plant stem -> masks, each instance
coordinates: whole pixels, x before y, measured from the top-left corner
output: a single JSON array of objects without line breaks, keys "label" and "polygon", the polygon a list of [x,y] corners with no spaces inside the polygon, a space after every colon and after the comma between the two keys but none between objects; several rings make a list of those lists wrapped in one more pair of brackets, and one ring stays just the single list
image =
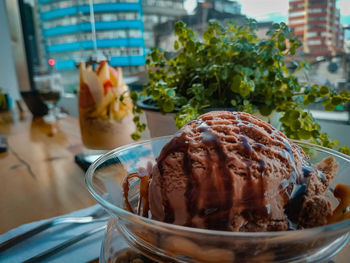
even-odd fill
[{"label": "plant stem", "polygon": [[221,98],[221,94],[222,96],[221,91],[220,80],[217,74],[215,74],[216,80],[217,80],[218,88],[219,98]]}]

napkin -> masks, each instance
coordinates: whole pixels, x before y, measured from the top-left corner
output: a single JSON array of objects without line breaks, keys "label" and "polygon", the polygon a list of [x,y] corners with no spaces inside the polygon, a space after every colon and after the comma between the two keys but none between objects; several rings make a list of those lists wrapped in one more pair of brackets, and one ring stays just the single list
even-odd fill
[{"label": "napkin", "polygon": [[[52,227],[6,250],[0,254],[0,262],[22,262],[36,255],[61,243],[85,232],[107,224],[107,222],[95,222],[97,223],[75,224],[63,224]],[[101,231],[88,237],[52,256],[44,262],[87,262],[99,258],[101,246],[101,243],[104,237],[105,231]],[[0,235],[0,243],[1,243],[15,236],[32,229],[41,224],[53,219],[51,218],[30,223],[23,225],[11,230],[4,234]],[[89,215],[98,209],[102,209],[100,205],[95,205],[85,209],[79,210],[69,214],[64,215],[61,217],[83,216],[87,216]]]}]

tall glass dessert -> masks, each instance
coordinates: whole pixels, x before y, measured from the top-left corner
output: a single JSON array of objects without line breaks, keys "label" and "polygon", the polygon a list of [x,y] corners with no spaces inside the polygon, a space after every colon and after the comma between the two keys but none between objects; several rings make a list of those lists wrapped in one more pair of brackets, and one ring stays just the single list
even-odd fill
[{"label": "tall glass dessert", "polygon": [[79,113],[80,127],[83,144],[89,149],[104,150],[108,150],[132,142],[131,135],[135,130],[135,126],[133,122],[132,103],[129,95],[129,91],[127,86],[123,80],[122,70],[119,66],[117,70],[110,66],[107,61],[103,61],[96,67],[95,71],[91,65],[87,66],[84,62],[80,64],[80,78],[79,101]]}]

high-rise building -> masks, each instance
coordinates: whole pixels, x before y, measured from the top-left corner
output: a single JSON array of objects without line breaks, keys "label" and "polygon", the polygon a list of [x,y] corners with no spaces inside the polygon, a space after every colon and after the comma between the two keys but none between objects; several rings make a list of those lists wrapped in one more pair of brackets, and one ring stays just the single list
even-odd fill
[{"label": "high-rise building", "polygon": [[236,14],[240,14],[241,12],[241,6],[239,2],[234,0],[202,0],[198,2],[200,3],[198,4],[203,4],[204,2],[204,5],[210,7],[219,12],[225,13]]},{"label": "high-rise building", "polygon": [[187,14],[187,13],[184,7],[184,0],[142,0],[143,15],[144,29],[144,35],[145,45],[147,49],[154,47],[156,43],[155,41],[154,28],[155,25],[181,18],[183,16]]},{"label": "high-rise building", "polygon": [[326,56],[335,55],[340,52],[343,52],[344,38],[344,33],[340,23],[340,14],[339,9],[336,8],[336,0],[289,0],[289,27],[293,30],[295,35],[299,38],[303,45],[303,51],[307,54],[315,56]]},{"label": "high-rise building", "polygon": [[[241,14],[241,5],[237,1],[227,0],[201,0],[203,1],[198,1],[197,6],[194,11],[194,14],[186,15],[179,18],[181,20],[191,28],[197,35],[197,36],[201,37],[203,33],[208,27],[208,22],[211,20],[216,20],[222,22],[229,21],[234,22],[237,24],[242,24],[246,22],[247,17]],[[177,38],[174,33],[174,28],[176,20],[169,20],[169,21],[159,24],[154,27],[155,45],[169,52],[174,52],[174,47],[173,43]]]},{"label": "high-rise building", "polygon": [[[111,65],[124,67],[124,73],[138,71],[145,63],[145,49],[143,35],[142,8],[142,0],[92,0],[93,8],[90,8],[91,4],[89,0],[37,0],[38,17],[36,21],[41,30],[39,37],[39,43],[44,47],[41,56],[45,60],[44,63],[49,63],[57,70],[65,72],[64,80],[67,82],[76,82],[76,63],[88,59],[95,54],[93,53],[97,50],[107,56]],[[94,22],[91,20],[92,9]]]}]

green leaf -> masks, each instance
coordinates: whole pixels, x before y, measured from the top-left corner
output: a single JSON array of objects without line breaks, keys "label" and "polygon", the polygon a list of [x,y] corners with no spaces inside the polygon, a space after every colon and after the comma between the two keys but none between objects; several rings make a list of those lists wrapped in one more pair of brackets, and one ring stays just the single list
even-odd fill
[{"label": "green leaf", "polygon": [[224,69],[221,73],[220,76],[221,79],[226,80],[228,76],[227,70]]},{"label": "green leaf", "polygon": [[207,41],[209,41],[210,40],[212,36],[212,32],[208,30],[204,32],[203,35],[203,39]]},{"label": "green leaf", "polygon": [[300,115],[301,114],[297,111],[291,111],[289,115],[290,118],[294,120],[298,119]]},{"label": "green leaf", "polygon": [[242,81],[242,77],[239,75],[235,75],[233,78],[233,79],[231,83],[231,90],[234,92],[238,93],[240,89],[240,86]]},{"label": "green leaf", "polygon": [[177,50],[179,49],[179,44],[177,40],[175,40],[174,43],[174,49]]},{"label": "green leaf", "polygon": [[249,76],[254,74],[254,72],[251,68],[247,67],[243,67],[243,73],[248,76]]},{"label": "green leaf", "polygon": [[291,125],[291,129],[295,131],[299,130],[301,128],[301,124],[299,120],[298,119],[294,119],[293,121],[292,119]]},{"label": "green leaf", "polygon": [[323,95],[325,95],[329,93],[329,91],[328,87],[324,86],[322,86],[320,90],[320,94]]},{"label": "green leaf", "polygon": [[328,111],[333,111],[334,110],[334,106],[331,104],[326,104],[325,109]]},{"label": "green leaf", "polygon": [[175,23],[175,27],[174,31],[176,35],[180,36],[182,34],[184,26],[185,26],[183,22],[181,21],[179,21]]},{"label": "green leaf", "polygon": [[307,104],[311,104],[311,103],[315,102],[316,98],[316,96],[312,94],[309,95],[304,97],[305,99],[306,97],[305,101]]},{"label": "green leaf", "polygon": [[131,138],[135,141],[139,140],[141,137],[141,136],[140,132],[135,132],[131,134]]},{"label": "green leaf", "polygon": [[262,106],[259,110],[260,112],[263,116],[267,116],[270,115],[273,109],[272,107],[266,106]]},{"label": "green leaf", "polygon": [[167,91],[167,95],[170,97],[174,97],[176,94],[174,89],[168,89]]},{"label": "green leaf", "polygon": [[163,103],[161,103],[161,110],[162,108],[164,112],[170,112],[174,111],[175,107],[174,103],[172,102],[174,101],[168,100]]},{"label": "green leaf", "polygon": [[342,103],[342,99],[339,97],[333,97],[331,100],[331,102],[333,106],[336,106]]},{"label": "green leaf", "polygon": [[311,133],[308,131],[303,129],[299,129],[298,135],[300,136],[300,139],[304,139],[306,140],[310,138],[311,137]]},{"label": "green leaf", "polygon": [[248,80],[244,82],[241,82],[239,93],[244,97],[248,96],[253,90],[254,92],[255,85],[253,81],[252,80]]},{"label": "green leaf", "polygon": [[274,30],[280,29],[280,24],[276,23],[275,22],[272,26],[272,29],[276,29]]},{"label": "green leaf", "polygon": [[315,138],[319,137],[320,133],[318,130],[314,130],[311,132],[311,136]]}]

